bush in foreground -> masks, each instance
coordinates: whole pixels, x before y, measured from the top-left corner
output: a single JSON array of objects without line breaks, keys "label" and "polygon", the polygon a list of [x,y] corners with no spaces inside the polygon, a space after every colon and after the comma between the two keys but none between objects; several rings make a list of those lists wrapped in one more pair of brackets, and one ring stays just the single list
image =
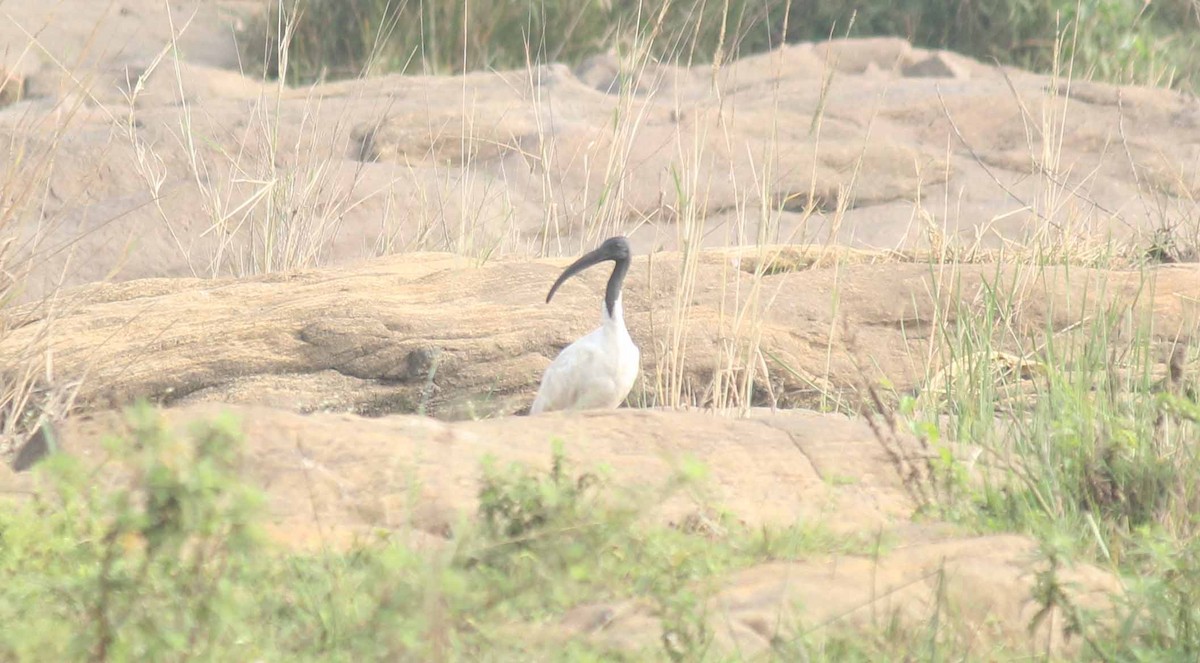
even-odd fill
[{"label": "bush in foreground", "polygon": [[480,656],[512,660],[556,656],[565,660],[610,660],[619,653],[599,651],[584,643],[539,642],[536,628],[584,601],[639,598],[655,605],[663,618],[663,654],[678,660],[696,660],[712,640],[702,611],[706,592],[721,574],[766,559],[791,558],[853,545],[810,528],[752,532],[731,524],[720,537],[637,522],[639,509],[613,501],[600,475],[570,473],[561,450],[555,449],[550,472],[535,472],[523,466],[485,465],[478,518],[461,526],[439,552],[420,552],[385,533],[341,552],[303,553],[277,549],[256,532],[263,497],[239,477],[239,425],[230,417],[194,424],[184,436],[173,432],[155,409],[143,405],[128,412],[129,436],[106,441],[111,456],[102,473],[91,473],[65,454],[51,457],[40,467],[48,488],[28,503],[6,505],[0,516],[0,660],[479,660]]},{"label": "bush in foreground", "polygon": [[[102,472],[89,472],[69,456],[51,456],[41,467],[48,488],[26,503],[9,503],[0,517],[0,660],[481,660],[619,660],[628,654],[546,636],[568,609],[586,603],[634,598],[652,606],[663,629],[657,651],[638,654],[683,661],[723,659],[713,650],[707,599],[728,573],[757,563],[838,551],[871,553],[871,546],[808,527],[754,531],[718,517],[715,528],[648,525],[638,499],[617,499],[601,473],[572,473],[560,447],[554,447],[549,471],[484,464],[478,513],[436,551],[417,551],[398,536],[380,534],[347,550],[310,553],[277,549],[256,532],[263,497],[239,476],[239,425],[229,417],[195,424],[179,435],[149,406],[128,412],[129,436],[107,440],[111,457]],[[1025,430],[1026,447],[1017,447],[1024,474],[1011,484],[959,488],[956,518],[988,528],[1031,532],[1043,538],[1047,560],[1029,600],[1064,612],[1067,628],[1087,642],[1082,656],[1107,660],[1193,660],[1200,647],[1200,564],[1194,524],[1194,466],[1177,460],[1175,470],[1159,470],[1164,458],[1186,451],[1131,423],[1142,415],[1110,400],[1127,398],[1093,384],[1080,390],[1087,372],[1048,380],[1050,410],[1035,410],[1037,431]],[[815,632],[784,624],[774,652],[782,660],[964,660],[985,653],[962,649],[940,611],[918,628],[882,621],[878,633],[852,633],[833,625]],[[1075,558],[1098,562],[1125,576],[1129,592],[1115,615],[1090,615],[1075,609],[1056,572]],[[1171,441],[1193,440],[1200,409],[1193,394],[1179,393],[1150,399],[1181,436]],[[702,469],[685,465],[667,494],[698,480]],[[1114,491],[1140,496],[1146,489],[1160,493],[1158,499],[1109,502]],[[1117,455],[1101,451],[1109,439],[1124,445]],[[979,439],[994,452],[1002,437]],[[1108,477],[1108,487],[1097,493],[1098,476]],[[660,491],[639,499],[648,503],[662,499]],[[1071,365],[1084,368],[1082,355],[1072,355]]]}]

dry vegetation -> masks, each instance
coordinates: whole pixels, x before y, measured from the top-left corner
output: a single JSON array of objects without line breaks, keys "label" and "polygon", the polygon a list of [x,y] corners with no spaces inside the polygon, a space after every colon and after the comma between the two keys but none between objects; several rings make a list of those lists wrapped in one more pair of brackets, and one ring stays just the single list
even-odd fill
[{"label": "dry vegetation", "polygon": [[[662,83],[661,63],[708,63],[714,84],[737,55],[776,46],[780,37],[820,37],[807,22],[850,34],[879,34],[900,20],[883,8],[851,14],[839,3],[542,3],[541,15],[504,13],[520,3],[288,3],[250,23],[243,48],[270,74],[246,97],[237,150],[212,149],[202,142],[205,109],[187,91],[187,67],[169,43],[127,83],[124,112],[70,94],[16,124],[0,183],[0,338],[23,326],[38,330],[0,366],[0,451],[6,456],[45,427],[70,415],[84,375],[60,375],[51,349],[58,316],[88,303],[89,290],[44,288],[29,296],[26,279],[42,262],[66,251],[63,272],[87,258],[60,241],[69,213],[50,193],[57,146],[82,113],[109,113],[115,130],[103,149],[127,154],[141,204],[173,237],[167,252],[199,280],[324,267],[347,214],[368,204],[383,213],[368,252],[450,251],[476,261],[572,255],[600,238],[657,224],[673,229],[678,268],[650,310],[644,377],[629,406],[705,409],[737,418],[757,407],[800,403],[867,419],[925,516],[975,532],[1016,532],[1037,537],[1046,563],[1036,582],[1034,627],[1053,613],[1080,645],[1069,651],[1082,660],[1194,660],[1200,653],[1198,505],[1196,330],[1155,328],[1154,275],[1162,263],[1195,261],[1200,237],[1193,171],[1164,184],[1144,181],[1143,211],[1159,218],[1152,230],[1108,236],[1081,209],[1089,177],[1058,161],[1063,137],[1072,130],[1073,86],[1093,78],[1190,88],[1191,32],[1181,31],[1162,49],[1154,47],[1171,20],[1195,28],[1195,7],[1181,3],[1044,3],[1010,16],[1008,40],[981,40],[997,24],[926,2],[909,36],[1001,54],[1050,74],[1036,117],[1013,87],[1013,104],[1022,108],[1037,195],[1019,210],[1034,230],[1016,238],[983,231],[968,239],[942,225],[956,203],[912,193],[915,243],[874,252],[849,250],[837,242],[867,162],[867,141],[852,159],[844,188],[821,192],[815,172],[807,190],[778,196],[775,142],[732,174],[732,220],[715,227],[709,216],[706,139],[672,144],[671,190],[652,219],[631,214],[624,192],[647,112],[646,89]],[[45,491],[0,516],[0,623],[0,659],[187,658],[313,660],[410,657],[427,660],[537,657],[592,661],[625,654],[516,630],[512,624],[541,624],[596,598],[645,597],[664,624],[659,659],[718,659],[702,607],[716,577],[762,562],[843,550],[877,556],[884,543],[837,536],[806,524],[759,532],[717,515],[675,529],[636,523],[641,506],[605,501],[598,478],[570,473],[557,453],[549,475],[488,467],[477,519],[455,532],[455,545],[430,557],[397,535],[360,543],[349,552],[281,553],[253,535],[258,498],[234,470],[240,435],[228,420],[200,427],[188,440],[172,439],[149,409],[136,409],[131,438],[112,442],[131,481],[111,494],[94,489],[81,467],[61,456],[48,465]],[[299,130],[280,128],[307,88],[284,84],[384,73],[518,68],[509,80],[533,103],[534,142],[518,145],[530,162],[553,162],[552,119],[539,112],[547,61],[578,61],[611,45],[620,55],[607,161],[586,164],[583,203],[541,169],[546,207],[541,231],[530,235],[512,221],[514,204],[472,169],[483,129],[465,124],[441,144],[455,187],[426,190],[418,218],[391,215],[395,185],[347,168],[335,145],[352,131],[321,94],[308,95]],[[918,391],[907,393],[880,379],[871,354],[839,316],[845,270],[862,262],[926,266],[938,308],[910,362],[925,372]],[[780,660],[995,660],[1010,652],[973,650],[944,625],[954,618],[938,603],[923,630],[884,624],[866,638],[834,627],[777,639],[768,655]],[[859,374],[836,376],[833,341],[822,365],[797,366],[763,344],[766,320],[787,286],[774,276],[815,269],[832,273],[830,338],[845,341]],[[1141,273],[1144,286],[1120,308],[1101,295],[1043,317],[1071,323],[1031,329],[1024,319],[1031,282],[1050,293],[1081,268]],[[696,370],[690,341],[699,270],[715,236],[724,246],[723,277],[711,364]],[[1073,562],[1096,564],[1121,579],[1123,593],[1111,614],[1096,615],[1075,604],[1059,573]],[[138,112],[144,93],[172,89],[180,108],[176,127],[146,126]],[[202,227],[182,224],[164,188],[186,187],[203,209]],[[963,265],[994,266],[996,277],[969,297],[961,291]],[[938,91],[955,147],[972,148]],[[382,121],[360,142],[367,153],[391,130]],[[670,491],[698,482],[703,470],[688,467]],[[182,165],[159,147],[169,139],[184,144]],[[809,129],[819,148],[826,118],[818,111]],[[839,76],[832,48],[822,94]],[[1121,135],[1111,150],[1128,154],[1136,136]],[[183,35],[190,17],[171,16],[173,35]],[[821,9],[841,22],[799,21]]]}]

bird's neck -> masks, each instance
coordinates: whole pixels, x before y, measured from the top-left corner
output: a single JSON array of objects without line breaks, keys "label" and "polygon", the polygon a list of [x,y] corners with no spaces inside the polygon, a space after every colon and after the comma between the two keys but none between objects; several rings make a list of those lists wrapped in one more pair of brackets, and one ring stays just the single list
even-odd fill
[{"label": "bird's neck", "polygon": [[606,325],[617,324],[624,325],[622,301],[620,294],[617,298],[611,307],[606,304],[602,310],[602,322]]},{"label": "bird's neck", "polygon": [[607,284],[604,309],[606,320],[623,321],[623,313],[621,304],[623,283],[631,262],[628,258],[615,261],[614,267]]}]

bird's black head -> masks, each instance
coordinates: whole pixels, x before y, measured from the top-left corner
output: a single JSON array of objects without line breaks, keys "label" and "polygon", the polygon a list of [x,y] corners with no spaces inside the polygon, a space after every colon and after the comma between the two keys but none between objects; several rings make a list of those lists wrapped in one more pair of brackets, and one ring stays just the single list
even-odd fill
[{"label": "bird's black head", "polygon": [[612,260],[617,261],[630,259],[631,253],[630,247],[626,238],[622,236],[616,236],[606,240],[592,253],[599,253],[605,256],[602,260]]},{"label": "bird's black head", "polygon": [[631,251],[627,239],[621,235],[605,240],[599,247],[583,256],[566,268],[553,285],[547,296],[546,301],[550,302],[555,292],[566,280],[591,266],[604,261],[612,261],[616,263],[606,291],[606,306],[610,315],[614,314],[615,303],[620,294],[621,287],[630,262]]}]

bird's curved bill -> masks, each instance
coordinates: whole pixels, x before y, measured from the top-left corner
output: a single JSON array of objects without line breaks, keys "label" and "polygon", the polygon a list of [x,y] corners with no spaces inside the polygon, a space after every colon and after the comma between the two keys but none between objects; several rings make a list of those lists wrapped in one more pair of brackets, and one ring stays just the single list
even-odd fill
[{"label": "bird's curved bill", "polygon": [[581,257],[565,269],[555,282],[547,295],[546,302],[549,303],[558,288],[567,280],[577,274],[598,263],[615,259],[603,246],[586,254]]}]

